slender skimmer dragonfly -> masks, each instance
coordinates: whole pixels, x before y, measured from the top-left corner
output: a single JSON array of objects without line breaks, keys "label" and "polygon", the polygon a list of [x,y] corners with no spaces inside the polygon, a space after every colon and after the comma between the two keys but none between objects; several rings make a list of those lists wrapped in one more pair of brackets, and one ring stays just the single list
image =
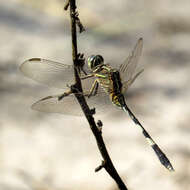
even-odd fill
[{"label": "slender skimmer dragonfly", "polygon": [[[142,72],[144,70],[141,70],[135,74],[136,69],[140,56],[142,52],[143,44],[143,40],[144,39],[140,38],[131,53],[124,62],[124,63],[119,66],[119,68],[115,69],[108,64],[105,64],[102,55],[93,55],[88,58],[88,69],[84,68],[86,72],[80,74],[85,97],[86,96],[89,106],[96,107],[96,112],[99,113],[104,112],[111,107],[115,107],[119,108],[125,112],[127,112],[136,125],[142,129],[142,133],[156,154],[161,163],[170,171],[174,171],[174,170],[169,160],[142,125],[132,112],[127,105],[125,100],[126,92],[128,88]],[[27,60],[20,66],[20,70],[28,77],[52,87],[61,88],[68,88],[68,84],[73,84],[73,66],[39,58],[34,58]],[[69,91],[62,94],[49,96],[42,99],[38,101],[32,105],[32,109],[44,112],[57,113],[76,115],[81,115],[83,114],[79,107],[78,103],[73,94]]]}]

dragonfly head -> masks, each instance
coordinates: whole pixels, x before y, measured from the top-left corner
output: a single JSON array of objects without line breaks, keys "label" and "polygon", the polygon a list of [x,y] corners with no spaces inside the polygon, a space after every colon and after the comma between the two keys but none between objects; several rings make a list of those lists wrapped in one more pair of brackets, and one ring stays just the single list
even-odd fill
[{"label": "dragonfly head", "polygon": [[100,55],[90,55],[92,56],[88,57],[88,67],[92,70],[98,66],[99,65],[103,64],[104,62],[104,60],[102,56]]}]

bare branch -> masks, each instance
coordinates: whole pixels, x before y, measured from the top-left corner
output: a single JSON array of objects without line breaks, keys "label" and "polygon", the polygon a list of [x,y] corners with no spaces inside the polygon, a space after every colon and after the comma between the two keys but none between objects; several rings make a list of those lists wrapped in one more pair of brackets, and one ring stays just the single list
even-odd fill
[{"label": "bare branch", "polygon": [[[82,93],[82,89],[81,81],[79,75],[77,67],[81,66],[80,65],[80,61],[77,59],[79,58],[77,50],[77,40],[76,25],[79,20],[78,15],[76,12],[76,1],[74,0],[70,0],[69,2],[68,0],[70,7],[71,29],[72,39],[72,57],[74,66],[75,81],[75,85],[71,86],[71,90],[75,95],[89,123],[91,129],[94,135],[100,152],[103,158],[103,164],[102,164],[95,170],[98,171],[103,168],[108,172],[110,176],[114,179],[118,186],[120,190],[127,190],[127,188],[118,174],[112,162],[108,153],[102,136],[102,131],[99,129],[102,127],[102,123],[98,122],[98,126],[97,127],[93,117],[95,110],[90,110]],[[80,21],[81,27],[82,25]],[[77,93],[80,92],[81,92],[81,93]]]}]

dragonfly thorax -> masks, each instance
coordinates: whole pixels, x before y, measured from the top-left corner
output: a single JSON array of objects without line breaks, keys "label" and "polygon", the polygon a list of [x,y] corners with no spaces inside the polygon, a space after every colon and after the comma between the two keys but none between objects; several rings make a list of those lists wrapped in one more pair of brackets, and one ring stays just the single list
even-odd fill
[{"label": "dragonfly thorax", "polygon": [[98,66],[103,64],[104,63],[104,59],[103,58],[101,55],[90,55],[92,56],[88,57],[88,67],[92,70],[93,70]]}]

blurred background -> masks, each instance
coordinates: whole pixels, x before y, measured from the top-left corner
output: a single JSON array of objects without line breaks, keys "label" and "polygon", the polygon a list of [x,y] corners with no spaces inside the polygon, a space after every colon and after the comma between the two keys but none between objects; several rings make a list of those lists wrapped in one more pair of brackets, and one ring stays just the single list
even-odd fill
[{"label": "blurred background", "polygon": [[[93,1],[81,0],[77,2],[80,19],[87,30],[78,36],[78,50],[87,54],[101,54],[107,62],[119,64],[126,58],[140,37],[144,37],[144,48],[139,67],[145,69],[144,73],[138,78],[128,92],[128,105],[143,124],[170,159],[176,171],[171,174],[161,165],[139,130],[128,116],[118,111],[99,117],[95,116],[96,120],[101,119],[103,123],[103,136],[113,162],[123,180],[130,190],[159,190],[186,190],[190,189],[190,116],[189,96],[190,92],[190,34],[190,0],[175,1],[171,0],[145,1],[114,0],[104,1],[99,0]],[[34,57],[40,57],[64,63],[71,64],[71,45],[69,13],[63,10],[64,0],[29,0],[1,0],[0,5],[0,106],[0,190],[60,190],[64,189],[71,190],[78,189],[89,190],[104,189],[116,190],[117,186],[104,170],[95,174],[94,169],[100,164],[102,159],[98,150],[96,143],[85,118],[55,114],[41,113],[30,109],[30,105],[42,97],[63,91],[56,89],[50,89],[23,76],[18,69],[20,64],[26,59]]]}]

